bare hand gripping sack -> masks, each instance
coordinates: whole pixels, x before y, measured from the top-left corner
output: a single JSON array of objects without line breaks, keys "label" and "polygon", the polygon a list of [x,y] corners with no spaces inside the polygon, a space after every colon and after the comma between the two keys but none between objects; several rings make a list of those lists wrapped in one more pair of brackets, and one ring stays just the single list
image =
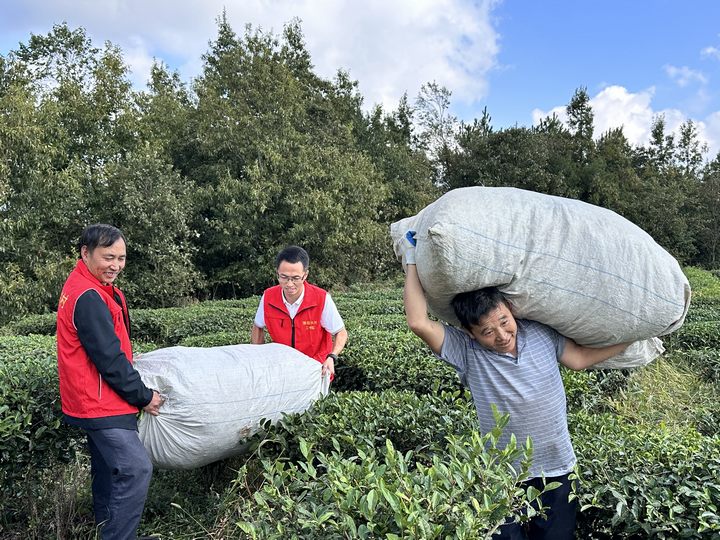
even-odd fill
[{"label": "bare hand gripping sack", "polygon": [[134,364],[146,386],[158,390],[166,399],[158,416],[143,414],[138,424],[139,435],[156,467],[170,469],[191,469],[239,454],[245,439],[257,432],[263,419],[278,421],[284,414],[304,412],[314,401],[328,393],[329,379],[321,377],[321,364],[296,350],[281,344],[269,343],[262,345],[248,344],[209,348],[191,347],[173,347],[160,349],[137,356]]},{"label": "bare hand gripping sack", "polygon": [[645,365],[664,351],[658,337],[676,331],[683,324],[690,302],[690,286],[677,261],[640,228],[612,211],[579,201],[512,188],[468,187],[448,192],[414,216],[392,223],[390,232],[394,242],[409,230],[416,230],[416,258],[418,275],[425,290],[429,310],[440,319],[458,325],[450,303],[455,294],[491,286],[497,286],[509,300],[515,317],[542,322],[582,345],[597,347],[635,340],[624,353],[594,366],[598,368],[627,368]]}]

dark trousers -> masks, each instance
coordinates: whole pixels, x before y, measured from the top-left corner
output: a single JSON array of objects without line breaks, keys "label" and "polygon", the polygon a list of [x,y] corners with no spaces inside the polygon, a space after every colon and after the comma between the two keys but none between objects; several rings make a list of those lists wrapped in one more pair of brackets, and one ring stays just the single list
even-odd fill
[{"label": "dark trousers", "polygon": [[[547,492],[541,496],[542,506],[547,507],[544,511],[547,518],[535,517],[525,524],[513,523],[511,518],[492,536],[492,540],[575,540],[576,514],[577,500],[569,501],[569,496],[571,492],[571,482],[567,475],[556,477],[551,477],[544,479],[548,483],[557,481],[563,484],[557,488]],[[523,483],[523,487],[532,486],[539,490],[543,489],[543,478],[534,478]]]},{"label": "dark trousers", "polygon": [[95,519],[101,533],[102,540],[134,540],[143,510],[152,474],[152,464],[146,450],[139,438],[137,431],[117,428],[87,430],[91,459],[91,465],[93,504]]}]

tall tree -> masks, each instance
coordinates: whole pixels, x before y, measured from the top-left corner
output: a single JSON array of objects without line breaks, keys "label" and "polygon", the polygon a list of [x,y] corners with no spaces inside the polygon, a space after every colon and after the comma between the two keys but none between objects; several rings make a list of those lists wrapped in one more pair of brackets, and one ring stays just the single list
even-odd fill
[{"label": "tall tree", "polygon": [[408,103],[407,96],[402,96],[397,109],[386,114],[379,105],[366,115],[361,125],[355,130],[359,146],[380,173],[389,189],[387,200],[383,205],[382,221],[389,223],[416,213],[439,196],[439,190],[433,183],[433,167],[422,147],[413,123],[414,111]]},{"label": "tall tree", "polygon": [[598,170],[594,178],[595,182],[589,194],[588,202],[613,210],[627,217],[632,217],[632,203],[637,197],[640,190],[640,180],[633,166],[633,149],[624,134],[622,128],[615,128],[603,134],[597,142],[596,149],[597,153],[596,158]]},{"label": "tall tree", "polygon": [[496,186],[509,186],[561,196],[571,195],[572,186],[567,181],[571,135],[560,123],[544,122],[535,128],[513,127],[493,132],[489,123],[489,116],[486,110],[483,118],[470,124],[462,124],[457,137],[457,150],[446,153],[446,184],[449,189],[473,185]]},{"label": "tall tree", "polygon": [[112,161],[88,171],[88,177],[93,185],[103,185],[103,190],[94,194],[88,201],[88,214],[96,221],[112,223],[122,229],[128,240],[128,258],[131,263],[123,274],[123,287],[135,307],[164,307],[176,305],[184,299],[192,296],[202,283],[201,277],[194,267],[193,260],[195,248],[192,242],[194,235],[190,227],[191,184],[174,170],[165,158],[163,146],[149,141],[145,145],[129,152],[120,160]]},{"label": "tall tree", "polygon": [[[95,48],[82,30],[71,30],[65,25],[57,25],[45,36],[34,36],[5,59],[0,94],[0,109],[7,113],[0,116],[0,152],[5,168],[0,167],[4,197],[0,205],[0,280],[24,294],[15,294],[15,317],[29,311],[55,308],[62,282],[77,255],[75,243],[82,228],[91,222],[108,221],[120,226],[128,224],[127,216],[134,214],[149,233],[143,238],[129,238],[131,245],[158,253],[156,230],[164,230],[164,240],[172,243],[187,236],[184,228],[187,217],[178,213],[172,203],[180,202],[177,176],[161,173],[166,170],[159,164],[137,163],[147,142],[142,140],[138,108],[120,50],[109,43],[102,49]],[[157,259],[164,268],[165,283],[179,282],[173,293],[176,300],[192,288],[185,285],[190,274],[189,261],[170,253]],[[138,189],[141,175],[143,183],[157,186],[175,198],[156,205],[164,195]],[[139,283],[148,280],[140,277],[142,273],[156,272],[155,268],[141,266],[127,273]],[[168,294],[149,292],[144,298],[168,301]],[[163,161],[153,152],[152,159]],[[134,211],[144,207],[142,215]],[[147,197],[139,201],[141,192]]]},{"label": "tall tree", "polygon": [[445,171],[444,157],[453,149],[458,125],[458,119],[450,113],[450,105],[451,91],[434,81],[422,85],[415,103],[415,107],[418,125],[420,130],[419,139],[422,147],[435,167],[435,181],[438,185],[442,184]]},{"label": "tall tree", "polygon": [[84,198],[83,187],[68,153],[66,132],[59,126],[63,106],[55,100],[49,98],[34,78],[36,69],[18,57],[14,52],[4,59],[3,83],[0,98],[0,172],[0,303],[0,323],[27,313],[41,311],[52,307],[67,270],[72,263],[68,258],[72,237],[77,229],[78,219],[77,210],[83,208]]},{"label": "tall tree", "polygon": [[687,167],[678,160],[678,148],[674,135],[665,133],[665,120],[661,115],[653,121],[650,143],[646,146],[635,149],[633,161],[640,180],[640,189],[633,201],[629,212],[633,221],[644,229],[659,243],[684,263],[692,259],[697,250],[697,235],[699,227],[699,217],[696,211],[697,201],[697,178],[686,173]]},{"label": "tall tree", "polygon": [[703,156],[708,152],[708,145],[700,141],[697,127],[692,120],[687,120],[679,127],[679,137],[677,141],[677,148],[676,155],[678,164],[685,176],[696,180],[700,174],[703,163]]},{"label": "tall tree", "polygon": [[577,89],[566,107],[569,129],[572,136],[572,171],[569,177],[574,181],[579,198],[586,201],[596,200],[600,198],[595,194],[597,181],[595,177],[598,171],[598,166],[594,162],[596,157],[594,137],[594,115],[586,88],[581,87]]},{"label": "tall tree", "polygon": [[299,243],[308,249],[313,260],[313,274],[326,284],[373,274],[383,229],[379,221],[380,209],[388,193],[373,164],[358,151],[354,133],[359,101],[347,79],[339,75],[335,85],[314,75],[298,22],[287,24],[281,38],[247,27],[242,38],[237,36],[224,17],[218,20],[218,35],[205,56],[205,69],[195,83],[198,105],[190,120],[197,142],[191,168],[186,172],[196,185],[196,229],[200,232],[197,263],[209,279],[209,293],[221,295],[256,293],[273,281],[272,261],[279,248],[288,243]]},{"label": "tall tree", "polygon": [[699,252],[696,262],[714,269],[720,269],[720,152],[712,161],[705,166],[702,175],[702,180],[699,187],[699,206],[698,211],[703,218],[702,225],[698,235]]}]

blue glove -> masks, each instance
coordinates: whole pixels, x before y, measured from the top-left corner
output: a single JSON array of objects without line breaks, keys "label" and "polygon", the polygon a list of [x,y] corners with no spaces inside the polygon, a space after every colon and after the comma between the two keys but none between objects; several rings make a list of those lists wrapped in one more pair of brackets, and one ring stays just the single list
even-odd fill
[{"label": "blue glove", "polygon": [[415,238],[416,231],[407,231],[405,235],[405,239],[410,243],[413,248],[417,246],[417,242]]},{"label": "blue glove", "polygon": [[407,231],[404,235],[397,239],[394,245],[394,250],[398,259],[402,264],[403,270],[406,270],[408,264],[416,264],[415,255],[416,241],[415,237],[416,231]]}]

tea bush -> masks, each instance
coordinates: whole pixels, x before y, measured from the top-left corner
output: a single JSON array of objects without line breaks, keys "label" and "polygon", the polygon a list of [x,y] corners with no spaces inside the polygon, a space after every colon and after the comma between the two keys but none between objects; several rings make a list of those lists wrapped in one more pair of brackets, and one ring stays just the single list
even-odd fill
[{"label": "tea bush", "polygon": [[250,339],[250,330],[242,332],[219,332],[186,337],[180,340],[178,345],[189,347],[214,347],[249,343]]},{"label": "tea bush", "polygon": [[461,385],[454,369],[437,359],[422,341],[408,330],[402,331],[389,331],[362,329],[356,329],[352,334],[336,368],[337,376],[333,385],[337,391],[358,390],[380,391],[386,389],[409,390],[420,393],[461,390]]},{"label": "tea bush", "polygon": [[402,301],[402,288],[382,292],[375,291],[368,294],[364,293],[348,293],[337,296],[333,294],[333,298],[339,311],[343,317],[351,317],[359,315],[368,316],[404,315],[404,307]]},{"label": "tea bush", "polygon": [[[249,333],[257,306],[251,307],[234,307],[216,302],[206,306],[205,304],[179,308],[149,309],[137,309],[130,312],[131,319],[132,339],[157,343],[163,346],[175,346],[185,337],[221,332],[242,332]],[[7,335],[25,335],[34,334],[55,335],[56,314],[29,316],[9,324],[4,329],[3,333]]]},{"label": "tea bush", "polygon": [[709,271],[694,267],[685,267],[683,270],[691,286],[692,292],[692,296],[691,305],[697,302],[707,299],[720,299],[720,278]]},{"label": "tea bush", "polygon": [[314,404],[306,413],[286,416],[261,436],[259,453],[264,459],[269,457],[296,460],[300,458],[298,439],[304,439],[319,452],[330,453],[334,451],[346,457],[354,455],[355,449],[360,446],[382,449],[388,439],[401,454],[412,450],[416,456],[427,456],[442,450],[447,443],[446,437],[453,435],[457,436],[477,430],[477,416],[469,394],[457,392],[422,396],[406,391],[388,390],[377,393],[356,391],[330,395]]},{"label": "tea bush", "polygon": [[354,331],[371,330],[407,330],[407,324],[405,316],[401,314],[367,315],[363,314],[359,315],[347,315],[342,313],[348,331],[351,337]]},{"label": "tea bush", "polygon": [[561,366],[560,370],[566,394],[568,410],[583,410],[597,412],[601,412],[607,409],[609,399],[614,397],[626,387],[629,374],[629,370],[592,370],[574,371]]},{"label": "tea bush", "polygon": [[570,423],[573,440],[578,458],[581,482],[580,501],[582,510],[579,521],[578,538],[649,538],[666,539],[689,538],[717,538],[720,533],[720,438],[702,436],[694,429],[672,430],[660,425],[629,423],[621,417],[609,414],[589,415],[583,412],[571,415]]},{"label": "tea bush", "polygon": [[[502,450],[496,448],[495,442],[500,433],[498,428],[483,438],[476,432],[459,437],[449,436],[445,454],[434,455],[428,464],[421,464],[410,452],[403,454],[388,440],[383,448],[361,447],[349,458],[338,449],[343,445],[333,438],[329,441],[336,449],[329,453],[318,451],[302,438],[299,442],[304,460],[292,464],[277,460],[263,460],[263,480],[259,489],[245,491],[247,469],[242,469],[236,482],[238,499],[232,506],[237,528],[253,539],[280,539],[289,538],[321,540],[353,538],[422,539],[475,539],[487,536],[510,514],[519,514],[539,493],[531,488],[527,494],[517,488],[515,474],[509,472],[510,465],[521,458],[526,468],[532,448],[516,446],[514,440]],[[508,417],[498,423],[504,425]]]},{"label": "tea bush", "polygon": [[713,298],[712,302],[693,301],[688,311],[685,322],[689,323],[715,321],[720,321],[720,302],[715,302]]},{"label": "tea bush", "polygon": [[16,321],[11,322],[2,328],[2,335],[17,336],[34,334],[49,335],[55,335],[56,331],[56,313],[49,313],[51,314],[30,315]]},{"label": "tea bush", "polygon": [[680,329],[668,336],[663,337],[664,344],[668,350],[687,349],[698,349],[707,348],[720,349],[720,319],[713,321],[701,321],[685,323]]},{"label": "tea bush", "polygon": [[[78,448],[80,432],[61,425],[61,417],[55,351],[41,348],[30,348],[18,351],[10,361],[4,351],[0,369],[0,494],[4,502],[1,521],[6,523],[17,520],[26,513],[27,503],[43,493],[43,485],[38,480],[44,470],[54,467],[57,463],[68,462],[74,458]],[[28,339],[16,338],[16,343],[21,347],[28,344],[37,345],[38,337],[32,337]],[[3,347],[9,346],[8,340],[3,339]]]},{"label": "tea bush", "polygon": [[54,336],[42,335],[29,335],[25,336],[0,336],[0,363],[12,363],[19,360],[38,359],[56,360],[56,341]]},{"label": "tea bush", "polygon": [[249,333],[255,313],[254,309],[217,306],[204,307],[198,306],[182,308],[144,309],[131,311],[131,320],[133,331],[133,338],[157,343],[165,347],[176,345],[182,340],[188,337],[220,332],[245,332]]},{"label": "tea bush", "polygon": [[241,309],[245,311],[252,311],[253,315],[257,309],[261,296],[252,296],[239,299],[215,300],[208,300],[187,306],[186,309],[192,309],[195,307],[201,306],[211,308],[230,308]]},{"label": "tea bush", "polygon": [[[367,537],[386,538],[481,537],[492,526],[487,509],[503,513],[519,501],[500,471],[489,467],[498,476],[477,480],[488,468],[480,448],[474,449],[476,413],[454,370],[437,359],[405,326],[400,289],[359,291],[333,295],[350,331],[349,344],[339,360],[332,394],[303,415],[288,416],[250,441],[254,453],[206,469],[241,470],[231,490],[226,479],[195,488],[186,500],[182,482],[211,475],[200,470],[184,476],[167,470],[156,474],[153,486],[169,493],[151,493],[144,523],[170,537],[197,537],[200,522],[206,537],[305,538]],[[581,479],[578,539],[720,538],[717,512],[720,469],[718,453],[720,347],[718,343],[720,296],[714,292],[720,280],[704,272],[690,273],[695,295],[684,327],[665,339],[669,353],[646,368],[629,371],[561,371],[568,398],[569,418]],[[53,314],[29,317],[5,327],[20,335],[0,336],[0,491],[4,502],[1,522],[23,530],[22,511],[52,497],[45,485],[55,464],[71,461],[78,451],[79,433],[60,425]],[[259,297],[159,310],[132,310],[134,352],[139,353],[170,345],[213,346],[247,342]],[[167,504],[180,504],[198,516],[169,509]],[[505,491],[487,493],[497,480]]]}]

